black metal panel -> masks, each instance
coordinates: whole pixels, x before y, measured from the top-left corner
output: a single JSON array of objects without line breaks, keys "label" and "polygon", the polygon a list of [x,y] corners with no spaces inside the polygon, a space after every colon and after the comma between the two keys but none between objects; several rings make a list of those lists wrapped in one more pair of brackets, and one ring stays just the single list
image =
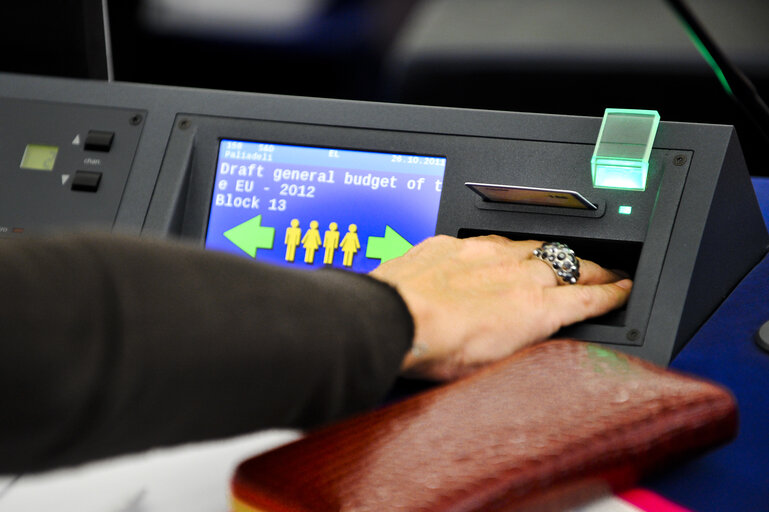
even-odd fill
[{"label": "black metal panel", "polygon": [[[0,125],[0,225],[9,229],[4,232],[0,228],[0,237],[12,237],[76,229],[110,229],[116,217],[144,123],[145,112],[140,110],[68,104],[69,103],[0,98],[0,110],[3,120]],[[21,167],[21,161],[29,144],[58,148],[51,170],[36,170]],[[108,152],[85,150],[84,143],[89,130],[95,129],[114,133],[114,143]],[[79,172],[102,173],[98,191],[91,193],[72,188],[74,176]]]}]

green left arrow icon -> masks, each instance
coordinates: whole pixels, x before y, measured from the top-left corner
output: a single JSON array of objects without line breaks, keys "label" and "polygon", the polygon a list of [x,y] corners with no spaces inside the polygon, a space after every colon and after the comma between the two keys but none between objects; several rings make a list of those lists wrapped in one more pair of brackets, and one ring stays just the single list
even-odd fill
[{"label": "green left arrow icon", "polygon": [[225,237],[250,256],[255,259],[257,249],[272,249],[275,235],[275,228],[261,226],[262,215],[259,215],[223,233]]},{"label": "green left arrow icon", "polygon": [[367,242],[366,257],[374,259],[381,259],[382,263],[401,256],[414,246],[388,225],[387,224],[384,237],[369,237]]}]

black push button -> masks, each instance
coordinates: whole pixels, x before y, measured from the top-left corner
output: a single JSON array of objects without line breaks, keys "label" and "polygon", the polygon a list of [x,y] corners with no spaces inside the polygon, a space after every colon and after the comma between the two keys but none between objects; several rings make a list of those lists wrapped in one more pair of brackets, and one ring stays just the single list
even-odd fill
[{"label": "black push button", "polygon": [[85,171],[76,171],[72,182],[71,189],[77,191],[96,192],[99,186],[102,174],[101,172]]},{"label": "black push button", "polygon": [[97,151],[106,152],[110,151],[114,136],[114,132],[107,131],[89,130],[85,140],[84,149],[90,151]]}]

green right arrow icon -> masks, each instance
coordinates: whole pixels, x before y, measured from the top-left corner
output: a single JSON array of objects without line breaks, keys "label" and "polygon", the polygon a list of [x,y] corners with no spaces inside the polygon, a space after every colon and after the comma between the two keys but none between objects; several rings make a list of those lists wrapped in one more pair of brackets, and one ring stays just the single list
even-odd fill
[{"label": "green right arrow icon", "polygon": [[373,259],[380,259],[382,263],[401,256],[414,246],[388,225],[387,224],[384,237],[369,237],[367,242],[366,257]]}]

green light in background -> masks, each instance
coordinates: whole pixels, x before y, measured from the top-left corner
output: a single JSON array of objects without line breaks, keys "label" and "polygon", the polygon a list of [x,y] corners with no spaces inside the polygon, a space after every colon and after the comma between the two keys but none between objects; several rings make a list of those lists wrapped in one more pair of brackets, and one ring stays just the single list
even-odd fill
[{"label": "green light in background", "polygon": [[728,82],[724,73],[705,45],[689,24],[685,20],[681,20],[688,35],[694,45],[704,59],[711,68],[715,74],[725,91],[731,96],[734,94]]},{"label": "green light in background", "polygon": [[643,191],[646,187],[650,153],[659,123],[660,117],[657,111],[630,109],[606,109],[591,162],[591,171],[594,187]]},{"label": "green light in background", "polygon": [[620,207],[619,205],[618,213],[621,214],[626,215],[630,215],[632,212],[632,206],[626,205],[621,205]]}]

